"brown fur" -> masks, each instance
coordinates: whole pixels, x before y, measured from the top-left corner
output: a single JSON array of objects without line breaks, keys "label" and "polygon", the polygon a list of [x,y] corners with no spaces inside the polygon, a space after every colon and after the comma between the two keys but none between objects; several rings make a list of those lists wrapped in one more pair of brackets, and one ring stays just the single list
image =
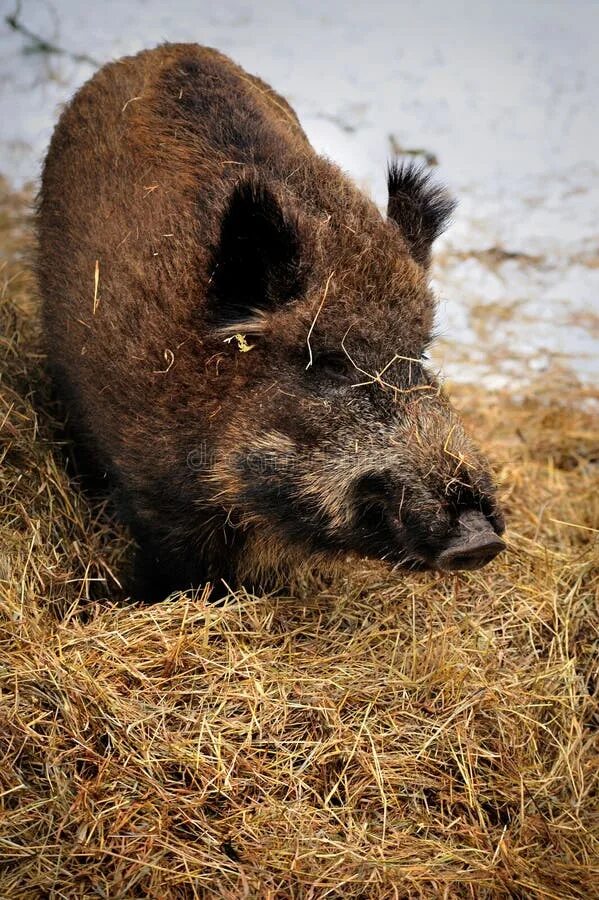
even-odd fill
[{"label": "brown fur", "polygon": [[[388,220],[334,164],[314,153],[292,109],[281,96],[213,49],[169,44],[105,66],[78,92],[59,120],[45,162],[39,205],[39,276],[50,366],[79,436],[100,473],[107,473],[121,512],[141,547],[139,574],[147,579],[140,592],[158,597],[208,578],[260,577],[283,558],[357,551],[415,564],[433,558],[461,505],[471,503],[485,509],[499,531],[502,526],[485,465],[420,359],[431,333],[435,305],[426,280],[430,246],[450,210],[446,196],[414,169],[392,169]],[[357,484],[372,473],[383,473],[387,487],[374,491],[398,497],[398,542],[386,554],[358,518]],[[248,218],[248,238],[238,241],[235,229]],[[413,550],[416,532],[420,546],[430,533],[432,550]],[[247,459],[267,464],[256,472]]]}]

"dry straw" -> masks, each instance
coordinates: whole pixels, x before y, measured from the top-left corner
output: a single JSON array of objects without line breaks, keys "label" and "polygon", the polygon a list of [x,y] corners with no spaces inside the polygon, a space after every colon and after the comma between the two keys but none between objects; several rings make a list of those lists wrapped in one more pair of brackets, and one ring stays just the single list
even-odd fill
[{"label": "dry straw", "polygon": [[325,588],[304,585],[280,598],[239,596],[223,607],[211,607],[202,594],[146,608],[125,603],[116,578],[128,561],[128,542],[104,509],[90,506],[67,480],[55,420],[44,377],[32,285],[22,255],[29,228],[21,200],[3,189],[0,207],[1,298],[0,765],[0,896],[8,898],[411,898],[589,898],[598,894],[597,624],[598,429],[590,394],[569,381],[530,390],[518,399],[462,387],[453,394],[499,469],[509,524],[510,551],[484,571],[456,577],[391,574],[376,566],[348,565],[346,576]]}]

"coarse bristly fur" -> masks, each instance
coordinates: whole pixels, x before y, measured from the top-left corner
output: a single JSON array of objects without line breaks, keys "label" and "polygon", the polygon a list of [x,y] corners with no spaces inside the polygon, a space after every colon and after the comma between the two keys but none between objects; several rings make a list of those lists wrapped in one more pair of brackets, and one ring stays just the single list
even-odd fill
[{"label": "coarse bristly fur", "polygon": [[45,162],[38,211],[38,272],[49,364],[80,446],[109,486],[139,546],[137,596],[153,600],[206,581],[265,585],[274,571],[309,557],[334,560],[350,552],[415,568],[433,566],[464,510],[479,510],[498,534],[504,528],[487,466],[422,359],[433,325],[434,299],[428,285],[430,250],[453,208],[452,200],[417,166],[393,164],[390,169],[388,218],[331,162],[315,154],[289,105],[278,94],[216,51],[191,44],[171,44],[107,65],[79,90],[58,121]]}]

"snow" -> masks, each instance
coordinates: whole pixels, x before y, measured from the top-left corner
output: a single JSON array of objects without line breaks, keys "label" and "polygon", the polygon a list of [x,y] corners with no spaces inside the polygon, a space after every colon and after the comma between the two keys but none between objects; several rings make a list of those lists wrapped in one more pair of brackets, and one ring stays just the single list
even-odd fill
[{"label": "snow", "polygon": [[[109,0],[96,4],[23,0],[18,17],[28,29],[69,51],[70,56],[29,52],[31,41],[7,27],[0,34],[0,170],[18,185],[35,178],[59,108],[94,70],[93,64],[73,61],[72,54],[85,53],[100,63],[166,40],[196,41],[217,47],[286,95],[297,111],[315,148],[339,162],[383,207],[385,202],[385,168],[394,144],[431,153],[439,160],[438,175],[461,201],[452,228],[440,242],[434,280],[440,296],[438,329],[443,337],[437,356],[450,378],[482,377],[489,384],[518,384],[556,366],[570,366],[584,381],[596,379],[599,371],[599,128],[596,106],[599,95],[599,5],[593,0],[531,0],[527,2],[366,0],[317,2],[223,0],[219,3],[184,0]],[[15,12],[9,0],[0,0],[3,17]]]}]

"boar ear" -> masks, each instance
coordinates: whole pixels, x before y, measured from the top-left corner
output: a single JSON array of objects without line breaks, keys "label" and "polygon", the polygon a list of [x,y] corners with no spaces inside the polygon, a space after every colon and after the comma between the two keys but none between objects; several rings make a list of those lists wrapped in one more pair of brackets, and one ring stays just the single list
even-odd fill
[{"label": "boar ear", "polygon": [[229,199],[222,219],[219,243],[214,254],[210,293],[211,304],[217,323],[224,325],[247,319],[255,312],[268,313],[299,296],[305,287],[306,272],[301,253],[302,245],[298,223],[294,216],[285,212],[271,190],[255,179],[246,179],[236,185]]},{"label": "boar ear", "polygon": [[454,201],[443,187],[434,183],[429,170],[411,160],[402,162],[392,162],[388,168],[388,190],[389,194],[387,216],[397,222],[414,258],[420,265],[429,266],[432,242],[443,232],[456,205]]}]

